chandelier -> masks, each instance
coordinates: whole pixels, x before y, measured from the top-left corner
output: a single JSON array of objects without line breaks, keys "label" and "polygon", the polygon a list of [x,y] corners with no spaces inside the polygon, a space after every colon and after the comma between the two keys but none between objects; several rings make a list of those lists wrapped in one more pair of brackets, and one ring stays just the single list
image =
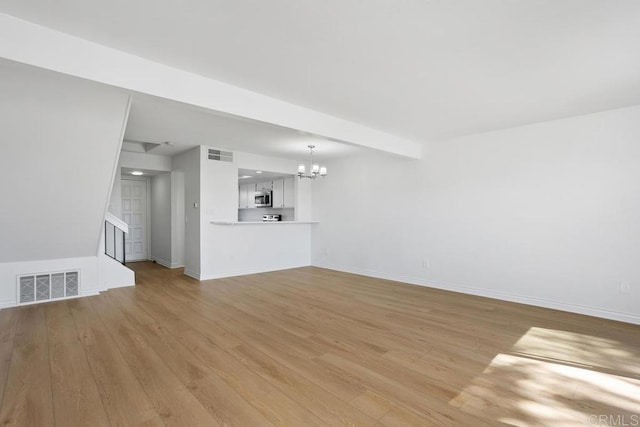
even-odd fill
[{"label": "chandelier", "polygon": [[306,167],[304,163],[301,163],[298,168],[298,172],[297,174],[300,179],[304,178],[315,179],[318,175],[323,177],[327,175],[327,169],[325,166],[321,166],[313,161],[313,156],[315,145],[308,145],[309,150],[310,148],[309,174],[306,173]]}]

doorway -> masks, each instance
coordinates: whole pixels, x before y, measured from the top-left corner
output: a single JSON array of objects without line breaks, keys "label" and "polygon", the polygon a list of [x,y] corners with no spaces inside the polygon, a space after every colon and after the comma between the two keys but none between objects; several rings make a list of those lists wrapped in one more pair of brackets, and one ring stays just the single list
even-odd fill
[{"label": "doorway", "polygon": [[147,248],[147,184],[146,180],[133,180],[121,179],[121,186],[122,210],[122,217],[129,227],[129,232],[125,238],[125,255],[126,261],[140,261],[148,259]]}]

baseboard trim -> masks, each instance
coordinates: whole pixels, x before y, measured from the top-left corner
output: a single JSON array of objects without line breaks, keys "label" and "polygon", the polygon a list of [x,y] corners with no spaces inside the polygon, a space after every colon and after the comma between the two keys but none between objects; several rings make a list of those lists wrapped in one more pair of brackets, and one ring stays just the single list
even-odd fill
[{"label": "baseboard trim", "polygon": [[81,293],[78,297],[82,297],[99,295],[100,293],[100,289],[96,288],[92,288],[90,289],[83,289]]},{"label": "baseboard trim", "polygon": [[151,258],[151,260],[164,267],[171,269],[180,268],[185,266],[182,264],[173,264],[170,262],[164,259],[160,258]]},{"label": "baseboard trim", "polygon": [[185,268],[184,275],[186,275],[197,280],[202,280],[201,277],[200,273],[195,272],[191,270],[189,270]]},{"label": "baseboard trim", "polygon": [[131,287],[135,286],[135,283],[131,284],[129,284],[117,285],[111,286],[106,289],[99,291],[102,292],[107,291],[111,289],[114,289],[127,287]]},{"label": "baseboard trim", "polygon": [[390,274],[355,267],[332,264],[317,263],[312,266],[344,272],[400,282],[415,285],[484,297],[507,301],[563,311],[640,325],[640,315],[622,312],[611,311],[595,307],[572,304],[559,301],[545,299],[534,297],[517,295],[513,294],[476,288],[457,284],[438,282],[420,278],[409,276]]},{"label": "baseboard trim", "polygon": [[6,300],[0,300],[0,309],[12,307],[16,306],[17,304],[15,299],[8,299]]},{"label": "baseboard trim", "polygon": [[16,300],[6,300],[0,302],[0,309],[15,307],[21,307],[41,304],[77,299],[91,296],[100,295],[96,288],[95,293],[91,290],[90,292],[84,292],[79,295],[44,300],[27,302],[18,304]]},{"label": "baseboard trim", "polygon": [[133,285],[126,285],[122,286],[117,286],[109,288],[110,289],[101,290],[97,288],[86,289],[81,292],[80,295],[37,301],[26,303],[18,304],[17,301],[12,299],[0,301],[0,309],[8,308],[13,307],[33,305],[45,303],[61,301],[81,298],[98,295],[102,292],[115,288],[122,287],[135,286]]},{"label": "baseboard trim", "polygon": [[296,268],[305,267],[309,267],[311,264],[301,264],[299,265],[291,265],[256,268],[250,268],[232,271],[222,272],[216,273],[202,274],[200,280],[210,280],[231,277],[254,274],[285,270]]}]

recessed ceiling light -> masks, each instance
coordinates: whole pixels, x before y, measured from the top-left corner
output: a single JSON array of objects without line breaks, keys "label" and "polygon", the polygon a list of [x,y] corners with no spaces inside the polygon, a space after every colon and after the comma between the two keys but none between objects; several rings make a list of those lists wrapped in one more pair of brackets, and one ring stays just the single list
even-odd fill
[{"label": "recessed ceiling light", "polygon": [[245,179],[250,178],[253,176],[245,175],[243,176],[239,176],[239,179]]},{"label": "recessed ceiling light", "polygon": [[133,171],[132,170],[131,175],[139,176],[143,175],[143,172],[139,171]]},{"label": "recessed ceiling light", "polygon": [[257,170],[256,172],[257,174],[261,174],[263,172],[261,170]]}]

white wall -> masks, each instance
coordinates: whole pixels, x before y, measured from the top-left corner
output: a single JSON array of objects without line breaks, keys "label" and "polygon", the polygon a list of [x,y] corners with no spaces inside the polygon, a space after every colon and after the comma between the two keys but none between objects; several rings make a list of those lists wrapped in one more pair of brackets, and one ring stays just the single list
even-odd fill
[{"label": "white wall", "polygon": [[[234,152],[234,162],[208,160],[208,147],[201,146],[172,158],[172,172],[171,177],[173,190],[172,195],[172,207],[175,211],[175,218],[171,218],[172,229],[171,251],[176,251],[175,258],[172,252],[172,266],[179,266],[182,258],[186,274],[196,278],[215,277],[223,271],[242,271],[240,267],[224,263],[232,256],[229,244],[238,244],[238,259],[250,260],[254,266],[253,258],[242,257],[243,250],[250,246],[243,244],[244,234],[233,237],[233,231],[229,234],[216,233],[210,222],[214,220],[221,221],[236,221],[238,213],[238,168],[261,169],[276,172],[289,173],[298,169],[295,161],[239,152]],[[276,262],[264,262],[265,266],[262,271],[274,270],[277,266],[293,265],[280,259]],[[309,265],[310,255],[310,244],[302,245],[302,258],[307,260],[305,265]],[[305,200],[311,198],[308,192],[301,195]],[[308,227],[304,239],[309,241],[310,237]],[[181,202],[185,212],[180,212]],[[152,218],[156,209],[152,208]],[[181,194],[180,187],[186,190]],[[294,264],[299,265],[299,259]],[[221,259],[220,254],[225,254]]]},{"label": "white wall", "polygon": [[109,200],[108,211],[109,212],[118,218],[122,219],[122,210],[121,179],[122,177],[121,172],[121,168],[118,163],[115,173],[114,177],[114,181],[112,187]]},{"label": "white wall", "polygon": [[172,157],[157,155],[149,153],[140,153],[127,151],[123,151],[120,155],[120,160],[119,165],[120,167],[143,170],[160,171],[168,172],[172,170]]},{"label": "white wall", "polygon": [[[218,161],[208,159],[208,147],[201,146],[200,160],[201,178],[201,200],[202,204],[201,208],[203,225],[207,223],[211,220],[227,220],[232,221],[237,219],[238,196],[238,167],[232,162]],[[203,244],[207,241],[203,240]]]},{"label": "white wall", "polygon": [[200,184],[200,157],[201,147],[197,147],[172,158],[172,165],[173,171],[184,173],[184,204],[185,208],[184,217],[185,222],[184,235],[184,260],[185,274],[197,278],[200,276]]},{"label": "white wall", "polygon": [[185,186],[184,173],[175,171],[156,175],[151,178],[151,201],[150,205],[151,215],[150,249],[151,259],[168,268],[184,267],[185,225]]},{"label": "white wall", "polygon": [[[208,147],[201,147],[201,166],[202,170],[201,193],[202,204],[201,231],[201,269],[199,278],[205,279],[266,271],[310,265],[310,224],[239,225],[235,226],[213,225],[210,221],[238,221],[238,169],[253,169],[288,174],[297,172],[297,162],[293,160],[283,159],[235,151],[233,163],[208,160],[207,155]],[[296,187],[297,197],[306,201],[310,200],[309,187]]]},{"label": "white wall", "polygon": [[4,263],[0,263],[0,308],[15,306],[18,302],[17,291],[17,277],[21,275],[28,275],[42,273],[49,273],[79,270],[79,279],[80,285],[79,290],[80,296],[85,296],[96,295],[99,291],[98,268],[98,257],[94,255],[91,257],[84,257],[34,261]]},{"label": "white wall", "polygon": [[430,144],[423,160],[409,161],[376,154],[339,160],[329,163],[331,175],[314,183],[314,210],[319,222],[312,236],[312,264],[321,266],[449,289],[640,323],[640,106],[466,137]]},{"label": "white wall", "polygon": [[171,268],[184,267],[185,263],[184,257],[185,247],[185,212],[186,208],[185,203],[185,180],[184,173],[175,171],[171,173],[171,231],[172,235],[171,240]]},{"label": "white wall", "polygon": [[151,213],[150,218],[150,259],[155,261],[164,266],[171,267],[172,250],[172,226],[171,211],[172,207],[171,200],[171,173],[163,173],[151,177],[150,182],[150,209]]},{"label": "white wall", "polygon": [[0,308],[17,304],[17,276],[25,274],[45,273],[75,270],[80,271],[80,295],[95,295],[100,288],[98,252],[105,250],[101,245],[104,220],[117,167],[118,156],[128,113],[129,96],[118,90],[0,59],[0,128],[2,132],[0,163],[0,192],[3,198],[0,211],[3,227],[0,242]]},{"label": "white wall", "polygon": [[296,160],[286,159],[249,153],[236,151],[234,154],[234,162],[238,168],[260,170],[284,174],[293,174],[297,173],[298,163]]},{"label": "white wall", "polygon": [[128,110],[128,95],[115,89],[6,61],[0,61],[0,127],[2,134],[0,162],[0,193],[4,199],[0,207],[0,216],[4,225],[0,245],[0,262],[8,262],[96,256],[102,225],[107,207]]},{"label": "white wall", "polygon": [[[313,182],[308,179],[296,179],[295,190],[296,188],[296,197],[295,218],[299,221],[305,221],[316,220],[312,206]],[[313,181],[320,181],[323,179],[321,178]]]},{"label": "white wall", "polygon": [[317,224],[290,223],[219,225],[208,223],[203,225],[204,229],[203,237],[207,239],[206,251],[203,251],[203,260],[201,276],[202,280],[256,273],[306,266],[310,265],[311,228]]}]

